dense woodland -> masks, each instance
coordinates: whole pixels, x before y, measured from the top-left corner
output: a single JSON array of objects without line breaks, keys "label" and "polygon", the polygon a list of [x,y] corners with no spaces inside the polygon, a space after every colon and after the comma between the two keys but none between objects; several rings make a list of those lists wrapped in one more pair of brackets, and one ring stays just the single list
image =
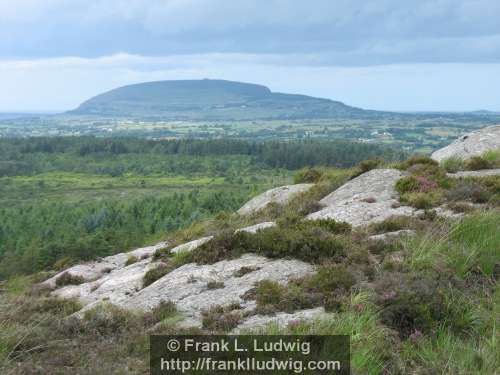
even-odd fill
[{"label": "dense woodland", "polygon": [[73,262],[108,255],[161,239],[167,232],[181,228],[195,221],[212,216],[222,211],[233,211],[251,197],[271,187],[291,182],[292,171],[304,167],[318,165],[348,167],[369,158],[400,159],[401,152],[379,146],[335,141],[269,142],[260,143],[235,140],[176,140],[154,141],[125,138],[62,137],[56,138],[0,139],[0,278],[49,268],[59,261]]}]

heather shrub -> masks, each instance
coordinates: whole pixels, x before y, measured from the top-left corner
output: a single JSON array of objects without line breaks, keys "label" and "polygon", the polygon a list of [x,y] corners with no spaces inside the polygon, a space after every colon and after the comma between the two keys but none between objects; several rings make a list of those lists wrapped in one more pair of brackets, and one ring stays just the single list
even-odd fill
[{"label": "heather shrub", "polygon": [[132,255],[129,255],[126,261],[125,266],[128,266],[137,262],[138,262],[139,259],[136,257]]},{"label": "heather shrub", "polygon": [[421,164],[425,164],[433,166],[438,166],[438,164],[439,163],[427,156],[417,156],[419,155],[411,157],[410,158],[403,162],[398,166],[401,169],[406,170],[412,166],[414,165]]},{"label": "heather shrub", "polygon": [[398,332],[401,338],[407,338],[416,331],[428,333],[446,318],[446,301],[444,295],[444,286],[439,280],[422,274],[416,275],[398,273],[392,274],[388,273],[377,281],[375,286],[377,293],[376,303],[381,307],[380,315],[381,321]]},{"label": "heather shrub", "polygon": [[257,284],[255,290],[251,293],[251,297],[255,298],[257,305],[256,312],[262,314],[269,314],[280,311],[290,312],[313,307],[319,303],[320,299],[315,294],[310,292],[306,293],[300,285],[292,283],[286,285],[282,285],[274,281],[264,280]]},{"label": "heather shrub", "polygon": [[481,196],[486,190],[479,184],[471,180],[458,180],[455,186],[445,192],[446,199],[452,202],[459,201],[467,200],[471,200],[475,197]]},{"label": "heather shrub", "polygon": [[224,288],[224,284],[223,282],[215,281],[209,281],[207,284],[207,289],[212,290]]},{"label": "heather shrub", "polygon": [[68,272],[64,272],[62,275],[57,278],[55,282],[57,287],[60,287],[68,285],[78,285],[84,283],[85,281],[83,277],[76,275],[72,275],[72,274]]},{"label": "heather shrub", "polygon": [[314,183],[318,182],[321,178],[323,173],[319,170],[315,168],[308,168],[300,171],[295,174],[294,178],[294,182],[295,184],[302,183]]},{"label": "heather shrub", "polygon": [[235,328],[241,320],[241,313],[238,311],[233,311],[236,307],[232,305],[227,307],[215,306],[209,309],[202,312],[202,324],[203,328],[212,331],[221,331],[225,332],[230,331]]},{"label": "heather shrub", "polygon": [[472,171],[477,170],[490,169],[494,166],[489,161],[480,156],[475,156],[465,161],[465,168]]},{"label": "heather shrub", "polygon": [[156,267],[151,269],[147,271],[143,278],[143,288],[144,288],[150,285],[171,271],[172,268],[165,264],[161,263],[156,266]]},{"label": "heather shrub", "polygon": [[419,186],[419,182],[415,176],[406,176],[404,177],[403,177],[397,181],[395,187],[399,194],[403,194],[411,192],[415,192],[419,190],[420,184]]},{"label": "heather shrub", "polygon": [[189,256],[189,261],[205,264],[211,264],[224,259],[232,259],[245,253],[252,252],[271,258],[281,258],[290,257],[310,262],[317,263],[330,258],[341,257],[344,253],[345,244],[342,239],[321,228],[307,225],[303,227],[279,227],[269,228],[253,233],[240,232],[236,233],[229,232],[221,234],[193,251]]},{"label": "heather shrub", "polygon": [[438,192],[432,192],[428,193],[409,193],[405,194],[400,197],[401,200],[409,205],[418,209],[429,209],[438,206],[442,201],[442,194]]},{"label": "heather shrub", "polygon": [[157,323],[170,318],[174,317],[177,313],[177,309],[175,303],[171,301],[161,301],[158,305],[151,310],[150,315],[152,319],[152,323]]},{"label": "heather shrub", "polygon": [[361,162],[360,162],[351,175],[351,179],[376,168],[381,164],[381,160],[373,159],[368,159],[370,160],[365,160]]}]

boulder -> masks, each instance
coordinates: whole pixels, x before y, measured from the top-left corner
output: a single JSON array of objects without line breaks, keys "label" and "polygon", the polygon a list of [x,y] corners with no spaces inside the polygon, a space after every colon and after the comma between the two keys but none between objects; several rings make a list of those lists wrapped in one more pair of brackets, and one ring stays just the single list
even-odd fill
[{"label": "boulder", "polygon": [[348,223],[355,227],[362,226],[375,222],[382,221],[392,216],[411,216],[415,214],[417,210],[408,206],[401,206],[398,200],[399,196],[395,189],[395,183],[406,174],[395,169],[373,169],[353,179],[325,197],[319,202],[324,208],[307,216],[306,220],[331,219]]},{"label": "boulder", "polygon": [[436,161],[440,162],[446,159],[453,157],[465,160],[475,156],[480,156],[485,152],[491,150],[500,149],[500,125],[497,125],[484,128],[464,135],[449,145],[434,152],[431,156]]},{"label": "boulder", "polygon": [[260,210],[264,208],[270,203],[283,204],[287,203],[291,198],[300,193],[305,192],[311,188],[315,184],[297,184],[293,185],[288,185],[274,188],[265,192],[250,200],[236,212],[240,215],[249,215]]}]

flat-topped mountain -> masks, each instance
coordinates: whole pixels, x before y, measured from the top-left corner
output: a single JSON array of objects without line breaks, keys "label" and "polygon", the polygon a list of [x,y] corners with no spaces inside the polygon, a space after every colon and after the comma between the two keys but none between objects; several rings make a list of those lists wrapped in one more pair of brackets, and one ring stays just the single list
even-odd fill
[{"label": "flat-topped mountain", "polygon": [[265,86],[231,81],[203,79],[205,80],[181,80],[150,82],[130,85],[115,89],[96,96],[86,101],[69,114],[126,117],[153,117],[170,119],[197,120],[242,120],[265,119],[322,118],[345,117],[363,117],[375,111],[367,111],[357,108],[348,106],[340,102],[333,100],[293,94],[275,93]]}]

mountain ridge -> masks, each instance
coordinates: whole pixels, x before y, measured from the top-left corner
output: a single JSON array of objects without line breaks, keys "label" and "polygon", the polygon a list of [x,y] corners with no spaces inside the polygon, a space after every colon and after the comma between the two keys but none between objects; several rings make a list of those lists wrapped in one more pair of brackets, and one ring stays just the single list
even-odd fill
[{"label": "mountain ridge", "polygon": [[363,117],[370,114],[385,112],[371,111],[349,106],[339,101],[323,98],[318,98],[305,95],[273,92],[267,87],[262,85],[224,80],[204,79],[202,80],[182,80],[154,81],[122,86],[95,96],[87,100],[74,110],[66,113],[77,115],[90,115],[124,117],[153,117],[184,120],[233,120],[315,118],[356,117]]}]

